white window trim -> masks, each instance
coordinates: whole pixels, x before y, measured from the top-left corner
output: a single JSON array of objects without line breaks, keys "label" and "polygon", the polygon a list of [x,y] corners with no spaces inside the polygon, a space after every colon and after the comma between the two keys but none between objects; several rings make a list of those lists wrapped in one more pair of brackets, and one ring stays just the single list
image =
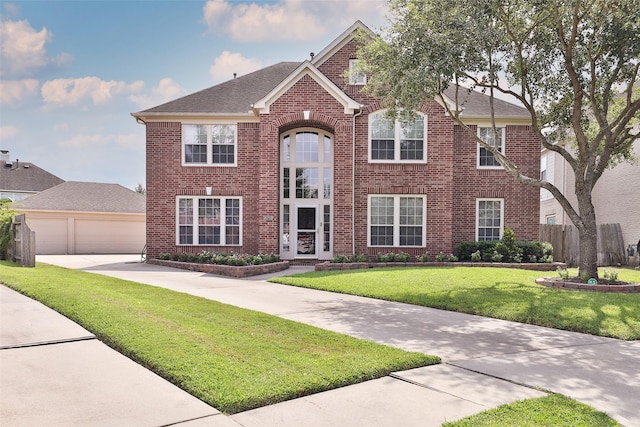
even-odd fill
[{"label": "white window trim", "polygon": [[[238,161],[238,128],[237,123],[199,123],[183,122],[181,125],[181,164],[185,167],[237,167]],[[206,126],[207,130],[207,163],[193,163],[185,161],[186,156],[185,143],[182,130],[184,126],[188,126],[191,125],[197,125]],[[235,128],[234,137],[234,163],[213,163],[213,148],[212,127],[218,125],[232,126]]]},{"label": "white window trim", "polygon": [[505,206],[504,198],[476,198],[475,220],[476,218],[475,225],[475,240],[478,241],[479,239],[479,206],[481,201],[500,201],[500,209],[501,221],[499,233],[499,238],[502,239],[504,228],[505,221],[504,214],[504,204]]},{"label": "white window trim", "polygon": [[[480,149],[483,148],[480,143],[477,143],[476,164],[477,169],[501,170],[505,168],[499,164],[496,166],[486,166],[480,165]],[[501,146],[500,153],[505,155],[506,137],[506,126],[496,126],[496,129],[501,129]],[[484,128],[492,128],[492,126],[477,126],[477,135],[480,139],[480,130]]]},{"label": "white window trim", "polygon": [[[369,194],[367,204],[367,247],[374,248],[383,248],[387,247],[400,248],[422,248],[426,247],[426,219],[427,215],[426,204],[426,195],[420,194]],[[393,236],[394,241],[392,246],[374,245],[371,244],[371,199],[377,197],[394,197],[394,213]],[[422,245],[414,246],[400,246],[400,222],[399,218],[400,212],[400,198],[410,198],[422,198],[423,213],[422,232]]]},{"label": "white window trim", "polygon": [[[243,198],[240,196],[193,196],[181,195],[176,197],[175,206],[175,236],[176,246],[186,246],[184,247],[199,246],[222,247],[229,246],[242,246],[243,242]],[[198,240],[199,239],[198,226],[198,199],[221,199],[221,244],[200,244]],[[191,199],[193,202],[193,244],[184,244],[180,243],[180,239],[179,206],[180,199]],[[225,230],[226,226],[226,200],[235,199],[239,200],[239,216],[240,220],[239,227],[239,244],[227,244],[225,240],[226,236]]]},{"label": "white window trim", "polygon": [[349,84],[351,85],[362,86],[366,84],[367,78],[366,74],[362,73],[355,73],[356,64],[361,60],[355,59],[349,59]]},{"label": "white window trim", "polygon": [[420,112],[415,112],[424,119],[423,126],[424,130],[423,139],[423,159],[413,160],[415,159],[403,160],[400,159],[401,155],[400,141],[401,137],[401,130],[400,121],[396,118],[394,125],[394,160],[382,160],[372,159],[372,137],[371,133],[372,129],[371,122],[373,117],[378,114],[385,114],[387,110],[379,110],[369,114],[368,123],[368,162],[372,163],[391,164],[389,163],[412,164],[422,164],[427,163],[427,140],[428,130],[427,126],[428,124],[427,115]]}]

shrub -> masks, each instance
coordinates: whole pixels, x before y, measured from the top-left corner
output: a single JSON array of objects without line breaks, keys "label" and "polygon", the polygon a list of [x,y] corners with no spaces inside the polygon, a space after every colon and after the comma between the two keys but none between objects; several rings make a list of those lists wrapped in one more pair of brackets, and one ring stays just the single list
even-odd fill
[{"label": "shrub", "polygon": [[353,254],[350,259],[350,262],[357,263],[361,263],[368,262],[368,259],[366,255],[362,254],[357,255]]},{"label": "shrub", "polygon": [[5,259],[7,251],[10,247],[14,238],[11,231],[11,226],[16,213],[11,207],[11,200],[7,199],[0,199],[0,259]]},{"label": "shrub", "polygon": [[503,258],[503,255],[499,252],[496,250],[495,249],[491,257],[491,261],[496,262],[501,262]]},{"label": "shrub", "polygon": [[347,256],[343,255],[336,255],[329,261],[332,263],[347,263],[349,262],[349,258]]},{"label": "shrub", "polygon": [[395,254],[394,258],[395,262],[407,262],[409,259],[409,254],[403,252],[399,252],[401,253]]},{"label": "shrub", "polygon": [[481,261],[482,257],[482,256],[479,250],[477,250],[471,254],[471,261],[476,262],[477,262]]},{"label": "shrub", "polygon": [[450,254],[448,257],[448,261],[451,262],[457,262],[459,260],[457,256],[453,254]]},{"label": "shrub", "polygon": [[618,272],[616,271],[605,269],[603,274],[606,279],[613,281],[617,281],[618,279]]},{"label": "shrub", "polygon": [[442,252],[439,252],[435,257],[435,261],[438,262],[444,262],[448,260],[448,256],[446,255]]},{"label": "shrub", "polygon": [[419,255],[416,257],[416,261],[418,262],[428,262],[430,261],[430,257],[428,253],[423,253],[425,254]]},{"label": "shrub", "polygon": [[567,269],[562,267],[558,266],[556,270],[559,275],[561,279],[566,280],[569,278],[569,273]]}]

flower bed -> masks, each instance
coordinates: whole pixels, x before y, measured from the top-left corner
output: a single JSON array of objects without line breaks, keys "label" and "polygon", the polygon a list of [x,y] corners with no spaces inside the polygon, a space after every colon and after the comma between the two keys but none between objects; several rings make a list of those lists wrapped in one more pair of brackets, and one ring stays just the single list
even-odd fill
[{"label": "flower bed", "polygon": [[613,284],[587,284],[578,282],[574,282],[560,278],[541,278],[536,280],[536,283],[543,286],[563,289],[587,291],[604,292],[631,293],[640,293],[640,284],[623,284],[619,285]]},{"label": "flower bed", "polygon": [[482,262],[366,262],[344,263],[337,263],[326,262],[315,265],[315,271],[347,270],[358,269],[397,267],[432,267],[436,266],[485,267],[514,268],[524,269],[538,271],[553,271],[560,267],[566,267],[566,264],[557,262],[553,263],[504,263]]},{"label": "flower bed", "polygon": [[194,271],[198,271],[204,273],[221,275],[238,278],[242,278],[271,273],[289,269],[289,261],[282,261],[265,264],[240,266],[235,266],[219,264],[212,264],[155,259],[148,259],[146,263],[157,265]]}]

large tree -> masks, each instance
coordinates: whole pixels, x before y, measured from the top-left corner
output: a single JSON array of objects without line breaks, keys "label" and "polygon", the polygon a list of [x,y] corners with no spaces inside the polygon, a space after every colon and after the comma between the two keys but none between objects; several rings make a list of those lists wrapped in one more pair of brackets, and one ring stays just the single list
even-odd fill
[{"label": "large tree", "polygon": [[[425,99],[440,99],[455,122],[470,132],[480,144],[492,152],[507,171],[521,182],[548,189],[559,202],[579,231],[580,241],[579,274],[597,278],[597,235],[596,216],[591,194],[596,183],[608,167],[629,158],[632,145],[638,136],[638,127],[631,126],[638,121],[640,103],[638,79],[640,48],[640,0],[459,0],[389,0],[389,24],[380,36],[362,35],[361,71],[368,75],[366,90],[379,97],[392,115],[418,110]],[[533,130],[540,138],[543,147],[561,155],[574,172],[577,206],[573,206],[559,188],[537,176],[525,176],[510,159],[482,141],[461,119],[463,88],[459,84],[485,92],[491,99],[500,94],[515,98],[530,112]],[[445,102],[444,93],[446,89],[455,106]]]}]

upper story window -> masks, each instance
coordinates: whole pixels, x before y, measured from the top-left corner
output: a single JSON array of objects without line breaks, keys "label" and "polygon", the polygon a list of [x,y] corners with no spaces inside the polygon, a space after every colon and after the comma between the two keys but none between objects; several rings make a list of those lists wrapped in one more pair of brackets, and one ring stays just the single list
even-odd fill
[{"label": "upper story window", "polygon": [[182,124],[183,165],[206,165],[237,166],[237,138],[236,125],[216,125]]},{"label": "upper story window", "polygon": [[426,162],[426,117],[420,113],[416,113],[414,118],[408,121],[394,120],[386,117],[385,111],[379,111],[369,115],[369,161],[377,163],[389,163],[393,162],[416,163]]},{"label": "upper story window", "polygon": [[358,59],[349,59],[349,84],[354,85],[366,85],[366,75],[363,73],[357,71],[357,65],[359,61]]},{"label": "upper story window", "polygon": [[[498,149],[498,151],[504,155],[505,151],[505,145],[504,141],[505,135],[505,131],[504,127],[497,127],[495,130],[491,127],[478,127],[478,137],[484,141],[489,145]],[[478,143],[477,168],[501,169],[502,167],[495,157],[494,154],[484,147],[479,144]]]}]

